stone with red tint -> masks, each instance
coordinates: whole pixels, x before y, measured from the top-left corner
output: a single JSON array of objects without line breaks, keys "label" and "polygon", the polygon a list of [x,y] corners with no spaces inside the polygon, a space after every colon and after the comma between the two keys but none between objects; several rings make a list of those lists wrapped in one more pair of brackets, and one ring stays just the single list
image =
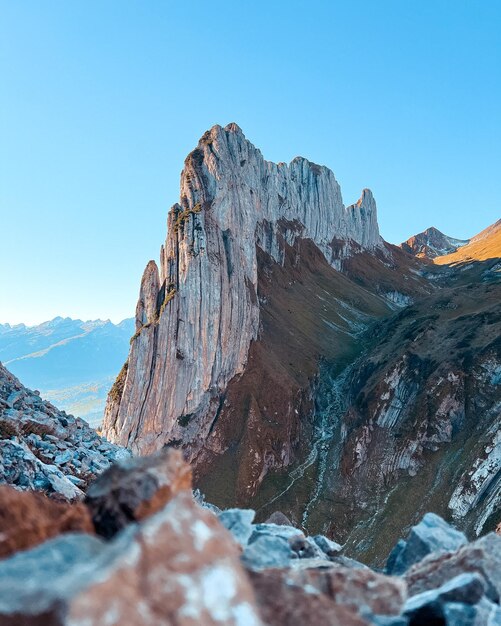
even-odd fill
[{"label": "stone with red tint", "polygon": [[90,515],[86,507],[80,503],[57,502],[41,493],[33,492],[23,492],[8,486],[0,485],[0,558],[4,558],[20,550],[26,550],[60,534],[70,532],[78,532],[93,533],[94,531]]},{"label": "stone with red tint", "polygon": [[477,573],[486,582],[486,596],[492,601],[498,604],[501,597],[501,536],[491,533],[462,547],[456,551],[443,554],[432,554],[415,565],[404,575],[409,588],[409,594],[414,595],[438,588],[457,576],[464,573]]},{"label": "stone with red tint", "polygon": [[406,598],[406,586],[404,581],[367,570],[341,568],[324,561],[320,567],[276,569],[249,572],[259,604],[262,608],[263,619],[272,626],[276,625],[310,623],[320,626],[324,624],[337,625],[366,624],[367,615],[399,616]]},{"label": "stone with red tint", "polygon": [[179,493],[159,512],[137,525],[131,525],[109,543],[87,535],[75,534],[57,538],[36,548],[0,562],[0,626],[37,625],[64,626],[110,624],[128,626],[262,626],[251,586],[239,560],[239,549],[214,515],[198,506],[189,493]]},{"label": "stone with red tint", "polygon": [[85,502],[91,512],[96,532],[106,538],[110,538],[131,523],[139,521],[159,511],[180,491],[191,490],[191,468],[184,462],[181,451],[171,448],[166,448],[148,457],[132,458],[117,462],[100,476],[89,486]]}]

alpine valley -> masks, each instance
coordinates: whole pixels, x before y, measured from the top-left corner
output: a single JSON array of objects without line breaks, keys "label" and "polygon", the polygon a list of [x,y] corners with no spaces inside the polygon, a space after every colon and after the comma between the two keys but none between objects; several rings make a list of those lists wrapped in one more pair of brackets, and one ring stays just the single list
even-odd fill
[{"label": "alpine valley", "polygon": [[432,227],[399,246],[389,244],[380,237],[374,196],[365,188],[356,203],[345,207],[334,173],[299,156],[289,164],[267,162],[235,123],[207,131],[187,158],[181,176],[180,201],[169,211],[167,235],[158,264],[150,260],[143,275],[129,355],[108,396],[102,432],[114,444],[128,448],[135,455],[147,455],[167,445],[180,448],[193,469],[195,483],[208,501],[220,507],[242,506],[255,508],[258,521],[279,510],[304,531],[332,536],[345,543],[348,554],[370,564],[381,565],[393,544],[429,510],[439,514],[473,537],[494,529],[501,520],[501,220],[467,242],[446,236]]}]

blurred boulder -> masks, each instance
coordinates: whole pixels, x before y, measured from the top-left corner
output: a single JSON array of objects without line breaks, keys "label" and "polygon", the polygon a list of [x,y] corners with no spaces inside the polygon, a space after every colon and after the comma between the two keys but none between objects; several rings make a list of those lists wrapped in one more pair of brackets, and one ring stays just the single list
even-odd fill
[{"label": "blurred boulder", "polygon": [[97,533],[106,538],[110,538],[131,523],[140,521],[159,511],[179,492],[191,490],[191,468],[183,459],[181,451],[171,448],[166,448],[150,456],[129,458],[117,462],[99,476],[88,488],[85,502],[91,513]]}]

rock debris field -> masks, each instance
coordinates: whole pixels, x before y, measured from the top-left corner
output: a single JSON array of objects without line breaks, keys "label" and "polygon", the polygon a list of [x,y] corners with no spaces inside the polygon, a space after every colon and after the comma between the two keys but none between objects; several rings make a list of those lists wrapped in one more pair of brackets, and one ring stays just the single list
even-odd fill
[{"label": "rock debris field", "polygon": [[491,533],[473,542],[436,515],[428,513],[391,552],[384,571],[376,571],[344,555],[342,546],[325,536],[306,536],[277,511],[264,523],[255,523],[252,509],[231,509],[220,511],[191,490],[191,470],[178,450],[167,448],[149,457],[119,459],[86,487],[85,501],[73,502],[6,485],[0,487],[0,625],[92,626],[96,625],[204,625],[273,626],[307,624],[321,626],[488,625],[501,625],[501,536]]}]

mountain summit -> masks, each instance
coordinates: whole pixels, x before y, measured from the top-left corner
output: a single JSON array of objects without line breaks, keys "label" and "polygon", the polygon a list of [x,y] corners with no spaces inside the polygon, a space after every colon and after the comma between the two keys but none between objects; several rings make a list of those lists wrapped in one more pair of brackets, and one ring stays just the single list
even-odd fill
[{"label": "mountain summit", "polygon": [[409,253],[421,258],[427,258],[431,259],[454,252],[456,249],[469,243],[469,240],[462,240],[450,237],[444,234],[433,226],[410,238],[405,242],[401,244],[402,249]]},{"label": "mountain summit", "polygon": [[196,486],[218,507],[251,506],[262,521],[278,509],[307,530],[337,535],[354,555],[378,564],[396,539],[428,509],[453,518],[465,529],[478,534],[495,527],[497,507],[501,504],[499,421],[501,354],[501,285],[495,227],[487,238],[491,255],[475,262],[439,265],[422,258],[466,247],[431,228],[408,248],[389,245],[380,237],[373,194],[365,189],[358,202],[346,207],[332,171],[298,157],[288,165],[267,162],[236,125],[211,128],[184,162],[180,201],[169,212],[167,238],[158,264],[150,260],[143,275],[129,356],[108,396],[104,425],[106,437],[143,455],[169,444],[181,448],[192,465]]},{"label": "mountain summit", "polygon": [[[149,452],[172,439],[190,441],[195,436],[203,441],[222,407],[223,392],[234,377],[243,373],[248,360],[251,343],[257,339],[261,322],[258,277],[262,266],[258,258],[264,255],[273,263],[285,267],[287,251],[300,241],[309,240],[321,254],[323,264],[335,267],[355,249],[375,250],[382,247],[377,221],[375,200],[369,190],[364,190],[359,201],[348,207],[344,206],[339,185],[329,169],[297,156],[289,165],[267,162],[235,123],[224,127],[215,126],[201,138],[197,148],[187,157],[181,177],[180,203],[173,206],[169,214],[167,240],[160,254],[160,267],[150,261],[143,276],[136,316],[136,331],[128,361],[127,372],[113,389],[107,409],[104,426],[107,435],[141,453]],[[138,372],[149,372],[150,381],[146,386]]]}]

